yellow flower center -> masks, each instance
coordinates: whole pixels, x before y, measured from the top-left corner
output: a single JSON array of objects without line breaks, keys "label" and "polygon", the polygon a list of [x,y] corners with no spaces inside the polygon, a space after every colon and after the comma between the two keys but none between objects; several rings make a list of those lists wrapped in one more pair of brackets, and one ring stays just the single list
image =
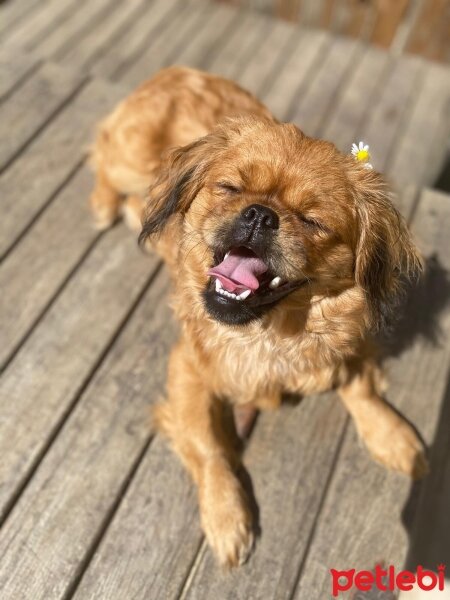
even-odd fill
[{"label": "yellow flower center", "polygon": [[356,159],[359,161],[363,162],[367,162],[369,160],[370,156],[368,151],[366,150],[359,150],[356,155]]}]

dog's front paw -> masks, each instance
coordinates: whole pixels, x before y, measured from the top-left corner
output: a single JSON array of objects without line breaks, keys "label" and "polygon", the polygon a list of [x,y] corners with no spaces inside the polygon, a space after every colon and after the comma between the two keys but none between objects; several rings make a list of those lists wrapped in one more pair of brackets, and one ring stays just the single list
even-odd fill
[{"label": "dog's front paw", "polygon": [[226,477],[220,476],[220,480],[210,482],[206,485],[201,486],[200,493],[200,505],[202,526],[206,537],[220,564],[225,567],[236,567],[245,563],[253,547],[254,539],[251,514],[243,491],[237,479],[230,472]]},{"label": "dog's front paw", "polygon": [[391,469],[404,473],[415,479],[419,479],[425,476],[429,472],[429,468],[424,445],[415,431],[408,423],[399,416],[395,414],[395,418],[391,418],[391,422],[388,427],[384,424],[378,427],[375,422],[372,428],[363,435],[366,444],[374,459]]}]

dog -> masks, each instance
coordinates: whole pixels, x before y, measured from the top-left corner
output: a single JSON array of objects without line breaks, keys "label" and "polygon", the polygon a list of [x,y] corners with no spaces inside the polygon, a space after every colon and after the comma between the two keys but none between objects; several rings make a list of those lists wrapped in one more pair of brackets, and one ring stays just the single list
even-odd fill
[{"label": "dog", "polygon": [[374,460],[417,479],[428,471],[424,447],[413,427],[383,400],[383,380],[373,336],[397,310],[404,282],[418,277],[423,264],[404,221],[392,203],[390,192],[381,175],[337,150],[333,144],[306,136],[295,125],[278,122],[258,100],[229,80],[186,68],[174,67],[162,71],[139,88],[102,123],[92,153],[97,179],[90,203],[98,226],[105,229],[122,213],[133,228],[141,228],[140,243],[152,245],[166,261],[173,281],[173,308],[182,328],[179,339],[170,355],[166,399],[155,408],[155,423],[168,438],[198,487],[201,522],[207,539],[221,565],[234,566],[244,563],[253,547],[253,525],[249,502],[237,474],[241,457],[224,426],[224,407],[229,403],[245,416],[243,430],[256,410],[278,408],[284,392],[304,395],[336,389]]}]

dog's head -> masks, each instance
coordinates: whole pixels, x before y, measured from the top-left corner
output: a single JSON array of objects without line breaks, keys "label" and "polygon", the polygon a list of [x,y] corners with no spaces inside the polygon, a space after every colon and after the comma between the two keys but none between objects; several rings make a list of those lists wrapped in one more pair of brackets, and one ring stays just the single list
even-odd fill
[{"label": "dog's head", "polygon": [[336,295],[352,286],[360,286],[365,292],[373,326],[378,326],[395,303],[403,278],[417,274],[421,263],[403,220],[394,207],[380,175],[363,167],[350,156],[343,155],[332,144],[307,137],[293,125],[253,118],[238,118],[224,121],[210,134],[186,146],[173,151],[159,181],[151,191],[141,239],[161,233],[168,224],[176,222],[177,239],[173,240],[179,247],[179,278],[195,291],[202,306],[213,319],[226,324],[239,325],[259,318],[288,297],[292,303],[307,290],[310,295]]}]

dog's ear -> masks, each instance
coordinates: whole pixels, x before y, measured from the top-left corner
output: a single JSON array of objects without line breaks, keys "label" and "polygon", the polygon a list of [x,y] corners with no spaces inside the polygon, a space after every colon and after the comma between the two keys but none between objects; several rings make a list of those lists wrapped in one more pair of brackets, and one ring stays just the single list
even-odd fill
[{"label": "dog's ear", "polygon": [[365,290],[370,307],[372,326],[375,330],[382,328],[389,324],[402,298],[402,293],[407,283],[417,279],[423,269],[422,259],[412,240],[405,221],[393,204],[387,185],[379,174],[360,165],[354,165],[351,176],[353,181],[356,212],[358,217],[359,228],[356,251],[355,274],[356,283]]},{"label": "dog's ear", "polygon": [[150,235],[160,233],[174,214],[184,214],[188,209],[191,203],[204,185],[206,175],[209,167],[226,144],[226,138],[220,129],[215,132],[198,139],[188,145],[173,149],[165,160],[159,178],[149,191],[143,226],[138,242],[142,245]]}]

